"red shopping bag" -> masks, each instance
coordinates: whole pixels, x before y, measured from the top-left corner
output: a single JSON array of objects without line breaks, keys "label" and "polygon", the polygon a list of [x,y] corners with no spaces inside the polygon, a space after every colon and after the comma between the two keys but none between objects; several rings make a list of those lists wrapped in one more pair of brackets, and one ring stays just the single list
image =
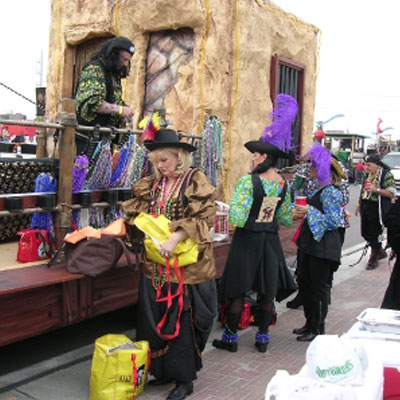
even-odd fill
[{"label": "red shopping bag", "polygon": [[44,229],[26,229],[17,233],[20,237],[18,247],[17,257],[17,261],[22,263],[26,262],[37,261],[51,257],[51,244],[48,231]]},{"label": "red shopping bag", "polygon": [[[245,329],[249,327],[252,321],[251,309],[251,305],[249,301],[244,301],[243,308],[240,321],[239,324],[239,329]],[[226,315],[225,316],[227,305],[228,307],[229,303],[226,304],[222,305],[221,304],[219,312],[220,314],[221,327],[223,328],[225,327],[225,323]]]}]

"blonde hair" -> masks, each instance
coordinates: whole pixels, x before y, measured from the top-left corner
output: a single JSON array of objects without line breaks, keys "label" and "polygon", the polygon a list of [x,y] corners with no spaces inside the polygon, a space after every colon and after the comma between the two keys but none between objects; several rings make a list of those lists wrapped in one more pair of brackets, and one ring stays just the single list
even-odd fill
[{"label": "blonde hair", "polygon": [[177,157],[178,161],[176,169],[176,175],[180,175],[184,173],[191,167],[192,163],[192,159],[190,154],[188,151],[181,148],[173,147],[164,147],[151,151],[149,154],[149,160],[151,161],[156,177],[159,178],[162,176],[158,170],[155,165],[162,157],[162,153],[167,152],[171,153]]},{"label": "blonde hair", "polygon": [[337,187],[338,186],[340,186],[342,182],[342,178],[339,175],[335,169],[331,168],[331,184]]}]

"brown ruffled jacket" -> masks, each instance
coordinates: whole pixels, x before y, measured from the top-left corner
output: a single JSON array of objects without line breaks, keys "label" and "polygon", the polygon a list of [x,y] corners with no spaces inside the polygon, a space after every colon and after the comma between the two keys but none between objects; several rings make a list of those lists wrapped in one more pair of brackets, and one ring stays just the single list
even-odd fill
[{"label": "brown ruffled jacket", "polygon": [[[212,243],[209,231],[214,224],[216,210],[215,201],[216,192],[214,187],[210,183],[202,171],[198,170],[193,173],[185,192],[188,202],[184,210],[181,199],[178,204],[178,218],[174,220],[175,212],[173,212],[173,220],[170,226],[174,232],[179,228],[183,229],[193,241],[198,244],[199,252],[198,261],[194,264],[189,265],[184,267],[185,279],[185,284],[198,284],[215,278],[216,271]],[[140,180],[135,184],[134,191],[134,198],[123,203],[122,206],[125,213],[125,220],[128,225],[134,225],[134,218],[141,212],[149,213],[151,201],[151,189],[155,176],[150,176]],[[147,278],[152,279],[153,269],[153,262],[144,256],[143,271]],[[171,209],[175,211],[177,199],[174,197]],[[171,267],[171,282],[177,282]]]}]

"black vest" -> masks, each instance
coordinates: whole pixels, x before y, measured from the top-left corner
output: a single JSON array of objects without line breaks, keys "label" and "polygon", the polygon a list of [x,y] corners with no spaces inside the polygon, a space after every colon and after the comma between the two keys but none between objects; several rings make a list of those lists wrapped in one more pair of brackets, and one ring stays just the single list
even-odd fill
[{"label": "black vest", "polygon": [[[331,260],[340,263],[341,253],[341,248],[342,248],[340,236],[338,229],[331,230],[325,232],[320,242],[315,241],[314,239],[306,218],[304,218],[303,224],[300,233],[296,243],[300,250],[307,254],[309,254],[319,258]],[[308,202],[309,205],[313,206],[323,213],[322,203],[320,198],[322,191],[326,188],[322,188],[316,192],[312,198]]]},{"label": "black vest", "polygon": [[253,174],[251,175],[253,187],[253,203],[247,220],[244,228],[251,231],[262,232],[278,232],[279,228],[279,225],[275,218],[278,210],[285,198],[286,193],[287,185],[286,181],[283,189],[280,196],[281,198],[277,205],[275,212],[274,221],[267,223],[260,223],[256,222],[265,194],[260,178],[258,174]]}]

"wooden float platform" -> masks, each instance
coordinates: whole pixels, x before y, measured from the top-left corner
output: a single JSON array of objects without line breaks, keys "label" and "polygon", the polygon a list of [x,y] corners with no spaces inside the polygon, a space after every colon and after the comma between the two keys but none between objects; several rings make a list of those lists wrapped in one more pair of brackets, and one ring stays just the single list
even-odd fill
[{"label": "wooden float platform", "polygon": [[[24,264],[16,263],[16,258],[18,243],[0,244],[0,346],[2,346],[53,330],[58,329],[124,307],[137,303],[138,298],[139,272],[129,268],[123,255],[116,268],[106,274],[93,278],[79,274],[71,274],[65,268],[54,266],[49,268],[45,262],[39,262]],[[217,270],[217,278],[222,276],[229,250],[230,242],[217,242],[213,244]],[[294,256],[296,251],[296,245],[290,241],[298,225],[298,221],[290,228],[282,227],[279,233],[286,258]],[[135,257],[132,252],[132,261],[135,266]]]}]

